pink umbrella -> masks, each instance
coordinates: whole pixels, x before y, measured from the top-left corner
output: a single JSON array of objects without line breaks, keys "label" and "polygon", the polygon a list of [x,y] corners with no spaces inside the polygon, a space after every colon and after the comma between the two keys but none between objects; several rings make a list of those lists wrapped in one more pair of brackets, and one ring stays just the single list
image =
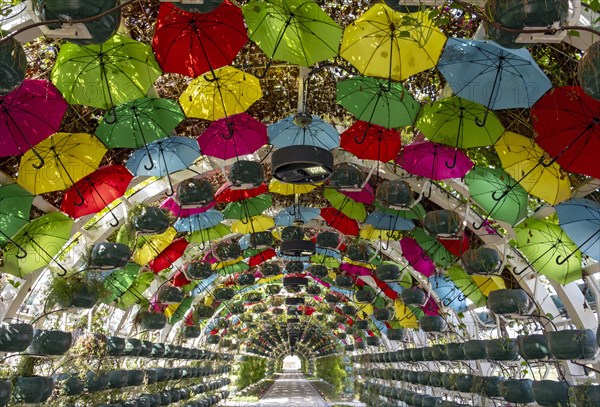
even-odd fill
[{"label": "pink umbrella", "polygon": [[42,80],[25,80],[20,86],[4,96],[0,96],[0,156],[20,155],[31,149],[35,145],[57,132],[68,105],[58,90],[49,82]]},{"label": "pink umbrella", "polygon": [[354,191],[338,190],[343,194],[353,200],[362,203],[369,205],[373,204],[375,197],[375,193],[371,185],[367,183],[360,191]]},{"label": "pink umbrella", "polygon": [[[474,164],[460,149],[458,151],[451,147],[427,141],[418,141],[405,146],[396,159],[396,163],[408,172],[412,174],[428,178],[434,180],[441,180],[453,178],[462,178],[466,173],[470,171]],[[456,154],[456,166],[452,166]]]},{"label": "pink umbrella", "polygon": [[435,265],[431,259],[426,254],[416,241],[412,238],[407,237],[400,240],[400,244],[403,256],[408,260],[410,265],[417,271],[427,277],[429,277],[435,274]]},{"label": "pink umbrella", "polygon": [[217,205],[215,200],[206,205],[201,207],[189,208],[185,208],[181,207],[177,201],[171,197],[166,199],[161,206],[161,208],[165,209],[172,213],[174,217],[184,218],[193,215],[206,212],[207,210],[212,208]]},{"label": "pink umbrella", "polygon": [[370,276],[373,274],[373,270],[366,267],[343,262],[340,266],[339,269],[351,275],[360,276]]},{"label": "pink umbrella", "polygon": [[425,315],[432,316],[440,315],[439,314],[439,307],[435,300],[431,297],[430,296],[424,306],[421,307]]},{"label": "pink umbrella", "polygon": [[266,126],[246,113],[242,113],[214,121],[210,125],[198,138],[198,142],[202,152],[205,155],[225,160],[240,156],[254,153],[261,147],[268,143],[267,129]]}]

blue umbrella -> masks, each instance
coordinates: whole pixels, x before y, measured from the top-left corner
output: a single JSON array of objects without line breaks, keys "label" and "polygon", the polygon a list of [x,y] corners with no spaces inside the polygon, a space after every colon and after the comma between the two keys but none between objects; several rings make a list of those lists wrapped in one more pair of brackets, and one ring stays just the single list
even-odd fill
[{"label": "blue umbrella", "polygon": [[402,217],[386,213],[376,211],[368,215],[365,221],[365,223],[372,225],[375,229],[390,230],[411,230],[416,226],[412,220],[403,218]]},{"label": "blue umbrella", "polygon": [[[318,147],[329,150],[339,147],[340,143],[338,130],[315,115],[310,116],[302,114],[290,116],[268,126],[268,131],[269,143],[279,148],[288,147],[294,145],[305,145]],[[299,121],[299,117],[303,119]]]},{"label": "blue umbrella", "polygon": [[459,288],[454,283],[451,279],[445,276],[433,275],[428,279],[432,286],[432,291],[435,292],[439,299],[441,304],[450,308],[457,312],[462,312],[466,310],[467,306],[465,296]]},{"label": "blue umbrella", "polygon": [[[200,149],[197,140],[189,138],[177,136],[167,137],[147,144],[145,148],[138,149],[133,152],[126,163],[126,167],[136,176],[168,176],[173,173],[187,168],[197,160],[200,156]],[[170,190],[167,195],[173,195],[173,188],[170,177],[168,177]]]},{"label": "blue umbrella", "polygon": [[297,206],[289,206],[284,208],[278,212],[274,219],[277,226],[291,226],[297,223],[307,223],[315,218],[320,215],[320,208],[315,208],[303,206]]},{"label": "blue umbrella", "polygon": [[[600,261],[600,205],[593,201],[586,199],[574,198],[563,202],[555,206],[556,211],[559,219],[559,225],[573,241],[578,246],[579,250],[594,259]],[[562,258],[556,261],[566,261],[566,259]]]},{"label": "blue umbrella", "polygon": [[218,210],[210,209],[205,212],[189,216],[189,217],[179,219],[175,222],[174,227],[178,232],[192,232],[196,231],[210,228],[215,226],[221,222],[224,218],[222,214]]},{"label": "blue umbrella", "polygon": [[[450,38],[447,42],[442,55],[438,63],[438,68],[449,84],[455,94],[460,97],[482,104],[493,110],[516,108],[529,108],[551,88],[551,82],[533,59],[527,49],[509,49],[501,46],[492,41],[471,40],[458,38]],[[487,111],[483,121],[477,118],[477,123],[482,126],[487,116]]]}]

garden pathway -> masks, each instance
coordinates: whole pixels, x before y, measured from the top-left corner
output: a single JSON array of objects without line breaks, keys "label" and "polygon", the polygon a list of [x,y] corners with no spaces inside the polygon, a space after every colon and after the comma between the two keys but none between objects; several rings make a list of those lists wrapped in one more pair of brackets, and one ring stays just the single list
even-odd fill
[{"label": "garden pathway", "polygon": [[327,407],[329,405],[316,391],[302,373],[281,373],[275,383],[258,402],[256,406],[265,407]]}]

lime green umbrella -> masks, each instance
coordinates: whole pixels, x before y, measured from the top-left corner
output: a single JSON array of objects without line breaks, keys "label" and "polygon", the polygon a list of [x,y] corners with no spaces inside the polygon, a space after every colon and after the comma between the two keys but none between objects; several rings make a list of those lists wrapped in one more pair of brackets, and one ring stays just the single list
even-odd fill
[{"label": "lime green umbrella", "polygon": [[[470,172],[465,175],[464,180],[468,188],[471,198],[487,211],[489,217],[514,225],[526,217],[529,199],[529,195],[510,175],[500,168],[487,168],[475,166]],[[475,227],[480,229],[481,225]]]},{"label": "lime green umbrella", "polygon": [[144,297],[144,293],[150,286],[154,280],[155,274],[149,271],[147,272],[143,272],[138,274],[134,281],[122,295],[115,300],[117,307],[121,309],[127,309],[133,305],[138,304],[142,307],[148,304],[148,300]]},{"label": "lime green umbrella", "polygon": [[[582,278],[581,257],[578,247],[558,225],[533,218],[529,218],[514,228],[516,235],[516,246],[529,260],[532,269],[564,285]],[[516,272],[517,276],[527,270],[527,268]]]},{"label": "lime green umbrella", "polygon": [[71,43],[63,43],[51,74],[51,80],[69,103],[89,106],[105,109],[146,96],[148,90],[160,75],[161,71],[150,46],[130,38],[119,35],[115,35],[102,44],[84,46]]},{"label": "lime green umbrella", "polygon": [[[194,300],[194,297],[187,296],[182,302],[178,304],[170,304],[167,310],[173,312],[170,312],[169,320],[169,324],[173,325],[180,321],[184,318],[186,312],[190,309],[192,304]],[[164,312],[167,314],[167,311]]]},{"label": "lime green umbrella", "polygon": [[251,198],[229,203],[222,211],[224,218],[229,219],[245,219],[262,214],[262,212],[270,208],[272,204],[272,196],[269,194],[261,194],[261,195]]},{"label": "lime green umbrella", "polygon": [[415,120],[420,109],[420,105],[406,89],[398,82],[368,77],[356,77],[343,80],[337,83],[337,102],[354,115],[357,119],[389,128],[395,128],[403,126],[412,125]]},{"label": "lime green umbrella", "polygon": [[485,306],[487,302],[487,297],[482,292],[471,276],[466,273],[463,269],[457,266],[451,266],[446,269],[448,275],[454,283],[463,293],[465,297],[472,301],[475,305],[477,307]]},{"label": "lime green umbrella", "polygon": [[341,264],[340,260],[335,258],[335,257],[328,256],[321,254],[316,254],[311,256],[310,260],[311,264],[315,264],[322,265],[328,268],[332,269],[339,268]]},{"label": "lime green umbrella", "polygon": [[230,228],[221,223],[220,223],[215,226],[210,228],[194,231],[188,238],[189,243],[202,243],[212,241],[219,240],[228,235],[231,234]]},{"label": "lime green umbrella", "polygon": [[20,229],[29,222],[30,216],[30,212],[34,196],[18,185],[16,184],[0,185],[0,247],[5,245],[11,240],[10,238]]},{"label": "lime green umbrella", "polygon": [[323,196],[328,200],[333,207],[350,218],[361,222],[365,220],[367,216],[366,208],[363,204],[354,200],[332,188],[326,187],[323,192]]},{"label": "lime green umbrella", "polygon": [[109,304],[125,293],[135,281],[140,269],[140,266],[134,263],[129,263],[127,266],[113,271],[107,276],[103,282],[103,284],[107,291],[107,295],[101,300],[106,303]]},{"label": "lime green umbrella", "polygon": [[423,206],[419,203],[415,204],[411,207],[405,210],[398,210],[385,206],[381,204],[376,200],[373,205],[374,205],[377,211],[396,216],[400,218],[420,220],[424,217],[426,212]]},{"label": "lime green umbrella", "polygon": [[436,265],[443,267],[448,267],[456,261],[456,257],[445,248],[436,238],[432,237],[422,228],[415,228],[412,232],[414,238],[420,246]]},{"label": "lime green umbrella", "polygon": [[342,28],[336,23],[312,0],[254,0],[249,2],[242,8],[248,31],[249,39],[255,42],[270,59],[308,67],[317,62],[336,57],[338,53],[340,40],[343,32]]},{"label": "lime green umbrella", "polygon": [[60,212],[53,212],[30,221],[13,236],[12,241],[6,245],[4,255],[4,272],[14,275],[21,278],[40,268],[47,266],[52,260],[61,270],[60,275],[65,275],[67,271],[54,257],[58,254],[71,236],[71,231],[74,221],[66,215]]}]

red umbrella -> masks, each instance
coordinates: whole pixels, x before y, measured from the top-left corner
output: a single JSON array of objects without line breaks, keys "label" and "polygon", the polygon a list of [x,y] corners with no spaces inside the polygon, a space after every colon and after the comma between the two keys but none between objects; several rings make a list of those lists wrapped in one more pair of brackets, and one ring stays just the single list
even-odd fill
[{"label": "red umbrella", "polygon": [[322,208],[320,212],[320,216],[325,220],[328,225],[334,228],[345,235],[358,236],[359,232],[359,226],[357,221],[350,218],[341,212],[334,208],[329,207],[327,208]]},{"label": "red umbrella", "polygon": [[189,12],[176,7],[173,3],[167,2],[161,3],[156,24],[152,46],[158,61],[164,72],[173,72],[193,77],[197,77],[205,73],[224,66],[230,65],[248,39],[241,9],[226,0],[216,9],[208,13]]},{"label": "red umbrella", "polygon": [[467,250],[470,248],[469,238],[463,233],[459,239],[445,238],[437,238],[440,243],[450,252],[456,256],[459,257]]},{"label": "red umbrella", "polygon": [[249,267],[253,267],[257,266],[274,257],[277,255],[274,249],[270,248],[267,249],[255,255],[250,257],[247,262]]},{"label": "red umbrella", "polygon": [[185,275],[182,271],[177,271],[173,276],[171,280],[171,284],[176,287],[182,287],[187,285],[191,283],[191,282]]},{"label": "red umbrella", "polygon": [[[101,167],[92,173],[78,181],[66,190],[61,206],[61,211],[74,218],[77,218],[99,212],[116,199],[122,196],[126,191],[133,177],[133,176],[127,168],[121,165],[110,165]],[[113,226],[118,225],[118,220],[113,213],[116,222]]]},{"label": "red umbrella", "polygon": [[401,148],[401,142],[400,133],[394,129],[390,129],[363,121],[358,121],[341,134],[340,143],[340,147],[349,152],[362,159],[377,160],[383,162],[394,160]]},{"label": "red umbrella", "polygon": [[541,164],[548,167],[555,161],[567,170],[600,179],[600,161],[597,154],[600,150],[600,102],[586,94],[580,87],[565,86],[553,89],[538,101],[531,110],[535,130],[537,134],[535,140],[553,159]]},{"label": "red umbrella", "polygon": [[215,194],[215,198],[217,202],[222,203],[226,203],[235,202],[246,199],[258,196],[259,195],[268,192],[268,187],[264,183],[257,187],[249,189],[234,189],[230,183],[225,183],[219,188]]},{"label": "red umbrella", "polygon": [[173,262],[180,258],[184,253],[189,243],[185,238],[181,238],[175,240],[161,252],[158,256],[148,263],[148,266],[153,272],[158,273],[166,268],[171,267]]}]

